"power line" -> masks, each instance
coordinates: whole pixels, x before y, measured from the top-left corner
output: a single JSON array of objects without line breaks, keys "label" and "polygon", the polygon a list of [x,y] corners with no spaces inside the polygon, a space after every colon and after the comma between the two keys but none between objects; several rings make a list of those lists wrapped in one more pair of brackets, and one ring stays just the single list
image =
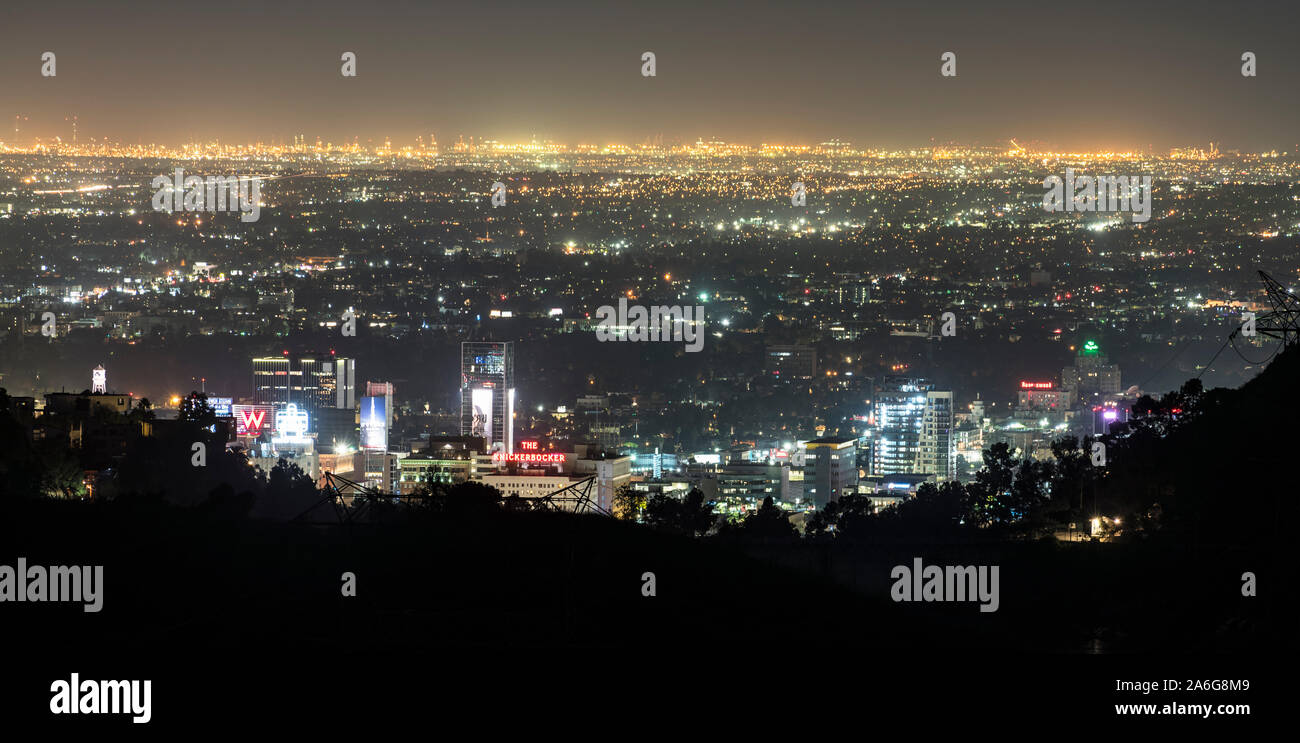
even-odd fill
[{"label": "power line", "polygon": [[1242,360],[1253,365],[1260,365],[1269,363],[1281,350],[1286,345],[1284,341],[1280,341],[1271,354],[1264,361],[1254,361],[1245,357],[1235,345],[1235,340],[1236,332],[1230,335],[1229,340],[1233,349]]},{"label": "power line", "polygon": [[1284,348],[1300,341],[1300,299],[1263,271],[1258,271],[1259,276],[1265,287],[1267,298],[1273,310],[1258,317],[1255,326],[1258,334],[1278,339],[1280,343],[1264,361],[1254,361],[1245,357],[1235,345],[1235,339],[1242,329],[1241,327],[1234,328],[1223,345],[1195,378],[1200,379],[1212,366],[1224,349],[1230,345],[1240,358],[1248,364],[1255,365],[1267,364]]},{"label": "power line", "polygon": [[[1226,341],[1214,355],[1206,366],[1202,368],[1202,371],[1196,375],[1195,379],[1200,379],[1204,373],[1210,369],[1214,362],[1226,347],[1231,344],[1231,337]],[[1233,332],[1234,336],[1236,331]]]},{"label": "power line", "polygon": [[1280,339],[1285,346],[1300,342],[1300,299],[1263,271],[1257,271],[1265,286],[1267,298],[1273,310],[1263,314],[1256,320],[1257,333]]},{"label": "power line", "polygon": [[1181,346],[1177,348],[1172,356],[1146,379],[1138,385],[1139,389],[1144,389],[1148,383],[1162,372],[1187,348],[1193,343],[1193,340],[1189,340]]}]

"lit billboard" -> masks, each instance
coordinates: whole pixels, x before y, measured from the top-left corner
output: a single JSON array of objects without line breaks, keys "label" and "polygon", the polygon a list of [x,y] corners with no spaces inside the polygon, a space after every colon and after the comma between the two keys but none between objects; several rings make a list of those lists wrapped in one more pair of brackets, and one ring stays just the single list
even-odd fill
[{"label": "lit billboard", "polygon": [[290,403],[276,413],[276,431],[292,437],[300,437],[304,435],[310,430],[308,412],[299,408],[295,403]]},{"label": "lit billboard", "polygon": [[492,453],[492,460],[494,464],[501,465],[509,463],[544,464],[564,465],[567,456],[561,452],[526,452],[506,453],[502,451]]},{"label": "lit billboard", "polygon": [[493,435],[492,422],[494,389],[480,387],[471,389],[471,403],[473,411],[472,430],[471,435],[483,437],[486,441],[491,441]]},{"label": "lit billboard", "polygon": [[1040,381],[1022,380],[1020,383],[1020,388],[1024,390],[1052,390],[1054,387],[1054,383],[1050,381]]},{"label": "lit billboard", "polygon": [[362,398],[361,403],[360,425],[361,429],[361,445],[363,449],[386,451],[388,450],[387,398],[383,396],[367,396]]},{"label": "lit billboard", "polygon": [[274,407],[270,405],[253,405],[237,404],[231,406],[232,414],[236,421],[237,435],[242,436],[258,436],[265,432],[270,432],[274,430]]},{"label": "lit billboard", "polygon": [[473,356],[473,361],[474,367],[473,371],[480,374],[493,375],[501,375],[504,371],[504,357],[502,353],[497,352]]},{"label": "lit billboard", "polygon": [[226,397],[208,397],[207,401],[210,406],[218,417],[233,417],[232,409],[233,403],[232,398]]}]

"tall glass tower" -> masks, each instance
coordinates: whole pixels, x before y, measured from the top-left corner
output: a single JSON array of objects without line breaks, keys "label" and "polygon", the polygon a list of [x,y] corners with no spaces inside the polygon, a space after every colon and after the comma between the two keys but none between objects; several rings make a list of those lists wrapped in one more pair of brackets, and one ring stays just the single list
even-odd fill
[{"label": "tall glass tower", "polygon": [[293,403],[313,414],[324,409],[354,409],[356,405],[355,359],[331,356],[260,357],[252,359],[254,403],[281,406]]},{"label": "tall glass tower", "polygon": [[462,436],[478,436],[484,439],[489,449],[498,449],[513,453],[513,423],[515,399],[514,370],[514,351],[512,342],[462,342],[461,431]]},{"label": "tall glass tower", "polygon": [[873,414],[875,433],[873,444],[871,469],[873,475],[912,474],[934,475],[940,482],[952,479],[955,474],[952,430],[954,425],[952,392],[937,390],[925,380],[886,376],[876,387],[873,396]]}]

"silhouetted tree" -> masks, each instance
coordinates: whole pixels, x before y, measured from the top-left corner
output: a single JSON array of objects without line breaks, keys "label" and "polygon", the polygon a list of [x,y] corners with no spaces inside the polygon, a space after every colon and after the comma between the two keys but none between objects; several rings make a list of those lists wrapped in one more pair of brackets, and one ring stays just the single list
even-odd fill
[{"label": "silhouetted tree", "polygon": [[827,503],[824,507],[814,512],[805,526],[805,535],[813,537],[832,535],[856,539],[865,538],[872,532],[879,515],[872,499],[868,495],[853,494],[843,496]]},{"label": "silhouetted tree", "polygon": [[43,477],[41,464],[24,427],[11,412],[9,396],[5,393],[0,399],[4,406],[0,408],[0,498],[38,498],[41,494]]},{"label": "silhouetted tree", "polygon": [[716,520],[713,503],[706,503],[702,492],[693,488],[685,497],[680,499],[667,494],[657,494],[651,497],[645,506],[644,521],[657,529],[694,536],[708,531]]},{"label": "silhouetted tree", "polygon": [[139,422],[150,422],[157,419],[151,401],[146,397],[139,400],[128,416],[131,420]]},{"label": "silhouetted tree", "polygon": [[771,496],[766,496],[759,508],[747,515],[745,519],[737,523],[727,524],[720,530],[720,534],[735,536],[770,538],[796,537],[799,532],[789,520],[789,514],[775,504]]},{"label": "silhouetted tree", "polygon": [[180,420],[197,422],[201,427],[207,427],[215,423],[217,419],[215,410],[209,403],[205,395],[193,390],[182,402],[179,416]]},{"label": "silhouetted tree", "polygon": [[[219,485],[227,482],[237,494],[246,491],[261,495],[265,486],[265,476],[250,465],[243,455],[226,449],[224,436],[209,430],[195,419],[155,426],[153,435],[137,437],[129,443],[125,454],[117,464],[111,488],[112,497],[129,494],[162,496],[173,505],[197,506]],[[195,466],[193,460],[195,443],[202,443],[206,450],[204,466]]]},{"label": "silhouetted tree", "polygon": [[904,518],[919,525],[935,533],[953,531],[961,525],[965,517],[964,505],[968,497],[965,486],[958,482],[952,481],[938,484],[925,483],[919,487],[915,498],[904,502],[899,509]]},{"label": "silhouetted tree", "polygon": [[615,491],[612,501],[613,512],[616,518],[627,520],[635,520],[640,516],[646,505],[646,497],[644,493],[636,490],[630,485],[622,485]]},{"label": "silhouetted tree", "polygon": [[805,537],[820,537],[834,532],[840,513],[839,500],[828,502],[825,506],[814,511],[805,524]]},{"label": "silhouetted tree", "polygon": [[496,514],[507,508],[511,510],[525,510],[524,505],[531,508],[531,504],[520,504],[517,500],[503,499],[502,494],[496,488],[477,482],[464,482],[453,485],[442,483],[431,483],[422,487],[421,492],[425,506],[430,513],[464,519],[473,519]]},{"label": "silhouetted tree", "polygon": [[1006,526],[1024,517],[1047,502],[1052,468],[1048,464],[1028,458],[1016,459],[1015,454],[1006,442],[998,442],[983,452],[984,467],[976,473],[974,482],[964,488],[963,521],[976,526]]},{"label": "silhouetted tree", "polygon": [[1051,477],[1054,467],[1052,462],[1027,458],[1022,460],[1016,470],[1014,482],[1009,497],[1009,506],[1011,513],[1011,521],[1015,530],[1031,535],[1048,526],[1044,516],[1050,500]]},{"label": "silhouetted tree", "polygon": [[859,494],[845,495],[838,499],[839,508],[838,517],[836,521],[836,531],[840,534],[854,539],[867,537],[872,528],[873,518],[877,512],[876,507],[870,496]]},{"label": "silhouetted tree", "polygon": [[256,497],[252,491],[244,491],[237,494],[232,486],[227,483],[221,483],[214,490],[210,492],[207,499],[199,505],[199,510],[219,521],[229,521],[243,519],[249,515],[254,505]]},{"label": "silhouetted tree", "polygon": [[75,455],[62,441],[48,440],[36,447],[38,465],[40,473],[40,492],[48,497],[79,498],[87,496],[85,484],[85,473]]},{"label": "silhouetted tree", "polygon": [[1092,467],[1090,457],[1091,437],[1086,437],[1081,445],[1077,437],[1070,435],[1052,441],[1051,448],[1055,464],[1052,470],[1049,486],[1050,498],[1048,509],[1058,523],[1071,521],[1081,517],[1085,497],[1091,499],[1091,487],[1097,471]]},{"label": "silhouetted tree", "polygon": [[286,459],[279,459],[268,474],[263,494],[252,505],[252,512],[255,517],[276,520],[293,519],[319,502],[321,497],[313,480],[296,464]]}]

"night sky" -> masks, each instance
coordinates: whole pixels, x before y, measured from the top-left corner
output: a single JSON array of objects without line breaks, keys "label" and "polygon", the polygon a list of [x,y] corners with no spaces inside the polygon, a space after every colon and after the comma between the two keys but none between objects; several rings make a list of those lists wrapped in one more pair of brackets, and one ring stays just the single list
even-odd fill
[{"label": "night sky", "polygon": [[[744,143],[815,143],[837,137],[861,146],[927,146],[933,141],[1004,145],[1008,138],[1055,149],[1142,149],[1219,143],[1220,149],[1292,149],[1300,139],[1300,46],[1294,42],[1300,9],[1295,3],[1231,2],[1058,3],[717,1],[595,2],[467,2],[324,0],[317,2],[76,2],[8,0],[0,17],[0,140],[12,141],[14,114],[28,116],[16,143],[72,134],[65,117],[78,115],[80,139],[178,144],[197,139],[236,143],[288,141],[297,134],[334,141],[411,144],[432,132],[444,148],[462,134],[511,141],[550,139],[569,144],[639,143],[661,135],[665,144],[711,138]],[[939,57],[945,50],[957,53],[958,78],[941,78]],[[658,77],[642,78],[640,55],[646,50],[657,53]],[[1258,78],[1240,76],[1242,51],[1258,54]],[[40,54],[57,53],[58,77],[40,77]],[[358,77],[339,75],[344,50],[358,54]]]}]

